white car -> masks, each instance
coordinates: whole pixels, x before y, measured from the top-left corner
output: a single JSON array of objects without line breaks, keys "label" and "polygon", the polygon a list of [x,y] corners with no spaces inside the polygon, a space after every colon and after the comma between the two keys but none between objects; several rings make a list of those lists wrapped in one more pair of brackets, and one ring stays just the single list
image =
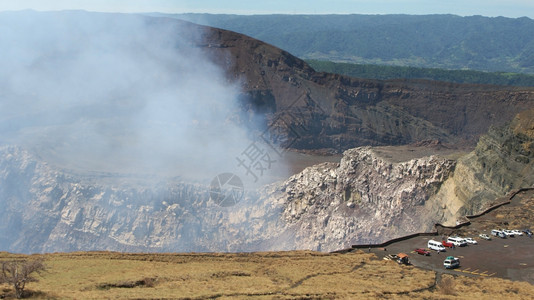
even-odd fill
[{"label": "white car", "polygon": [[507,235],[503,232],[499,230],[494,229],[490,231],[493,236],[497,236],[501,238],[507,238]]},{"label": "white car", "polygon": [[504,230],[500,230],[508,237],[513,237],[516,235],[510,230],[502,229]]},{"label": "white car", "polygon": [[464,238],[464,240],[469,244],[471,244],[475,245],[479,243],[477,241],[473,239],[468,237],[469,238]]},{"label": "white car", "polygon": [[489,235],[485,234],[480,234],[479,237],[486,240],[491,240],[491,237]]},{"label": "white car", "polygon": [[515,235],[519,236],[522,236],[523,234],[521,231],[517,230],[511,230],[511,233],[512,231]]}]

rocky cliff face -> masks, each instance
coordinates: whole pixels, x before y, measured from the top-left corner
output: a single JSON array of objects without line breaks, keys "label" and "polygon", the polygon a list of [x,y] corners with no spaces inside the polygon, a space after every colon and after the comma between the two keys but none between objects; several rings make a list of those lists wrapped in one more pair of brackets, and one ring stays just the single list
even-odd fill
[{"label": "rocky cliff face", "polygon": [[259,203],[257,195],[253,193],[246,196],[243,204],[229,208],[222,208],[209,199],[208,185],[186,183],[170,180],[153,181],[146,178],[125,177],[113,174],[79,175],[56,169],[43,162],[37,157],[17,147],[3,147],[0,151],[0,206],[0,240],[1,250],[20,252],[39,252],[91,250],[144,251],[238,251],[251,249],[291,249],[292,245],[276,243],[270,239],[278,235],[280,209],[276,202]]},{"label": "rocky cliff face", "polygon": [[82,176],[55,169],[20,148],[6,147],[2,149],[0,199],[3,208],[0,220],[0,239],[3,250],[26,252],[90,250],[151,251],[222,251],[304,249],[329,251],[347,247],[356,242],[374,242],[394,236],[431,228],[433,221],[424,206],[436,192],[443,181],[449,177],[455,165],[453,161],[436,157],[427,157],[394,164],[376,155],[371,148],[360,148],[347,151],[340,164],[327,163],[308,168],[285,182],[264,187],[259,193],[249,193],[243,201],[230,208],[219,207],[210,199],[207,186],[168,181],[138,183],[135,178],[125,178],[114,175]]},{"label": "rocky cliff face", "polygon": [[[464,215],[474,214],[490,206],[497,197],[501,197],[513,189],[530,187],[534,186],[534,134],[534,110],[530,109],[517,115],[508,126],[494,127],[485,135],[481,137],[474,151],[459,159],[453,176],[443,184],[442,188],[437,196],[445,214],[450,217],[444,219],[448,225],[454,225],[454,216],[458,217]],[[435,206],[431,211],[439,211]]]},{"label": "rocky cliff face", "polygon": [[374,243],[405,234],[430,230],[435,222],[434,213],[426,210],[425,204],[434,201],[434,197],[441,185],[454,171],[455,161],[436,156],[424,157],[401,162],[393,162],[375,152],[372,148],[365,147],[352,149],[345,152],[339,165],[328,163],[309,168],[294,176],[284,183],[278,195],[286,200],[283,217],[296,234],[296,245],[304,245],[308,248],[330,251],[349,247],[355,243]]},{"label": "rocky cliff face", "polygon": [[[0,214],[0,242],[3,250],[26,252],[90,250],[155,251],[247,251],[301,249],[331,251],[349,247],[355,243],[374,243],[411,233],[429,231],[437,222],[453,225],[461,216],[478,212],[512,189],[534,185],[533,125],[534,109],[518,115],[509,126],[494,129],[480,140],[476,150],[455,160],[443,155],[422,155],[409,159],[395,159],[379,148],[363,147],[346,150],[340,163],[325,163],[310,167],[282,182],[266,186],[257,191],[249,191],[243,200],[234,206],[225,208],[218,206],[210,199],[207,185],[180,182],[176,180],[152,180],[108,174],[79,175],[51,167],[28,152],[16,147],[1,148],[0,173],[0,203],[3,208]],[[415,146],[408,151],[418,151]]]},{"label": "rocky cliff face", "polygon": [[296,244],[316,249],[330,250],[343,248],[353,243],[377,242],[411,233],[430,231],[435,223],[453,225],[464,216],[478,213],[494,204],[496,200],[514,189],[534,186],[534,110],[527,110],[517,115],[509,125],[493,128],[481,138],[475,150],[454,160],[436,156],[427,156],[400,162],[391,159],[376,148],[357,148],[346,151],[340,164],[324,164],[309,168],[284,183],[277,195],[282,198],[287,199],[283,213],[283,217],[296,234]]}]

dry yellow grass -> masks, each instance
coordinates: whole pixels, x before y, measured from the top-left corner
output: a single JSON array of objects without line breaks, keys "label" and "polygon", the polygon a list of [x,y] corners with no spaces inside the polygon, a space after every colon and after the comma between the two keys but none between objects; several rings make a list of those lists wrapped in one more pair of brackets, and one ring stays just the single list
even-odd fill
[{"label": "dry yellow grass", "polygon": [[[86,252],[49,254],[43,255],[48,270],[40,276],[40,282],[28,284],[28,288],[39,298],[76,299],[97,299],[104,298],[127,299],[177,299],[181,298],[202,299],[234,299],[238,298],[277,299],[312,298],[370,299],[383,298],[429,299],[502,298],[527,298],[534,293],[534,287],[527,283],[513,282],[495,278],[442,277],[451,281],[448,291],[436,281],[436,273],[407,266],[400,266],[393,262],[379,260],[369,253],[329,254],[304,251],[227,254],[129,254],[109,252]],[[21,259],[33,259],[29,256],[0,253],[0,260]],[[5,292],[9,286],[2,286]]]}]

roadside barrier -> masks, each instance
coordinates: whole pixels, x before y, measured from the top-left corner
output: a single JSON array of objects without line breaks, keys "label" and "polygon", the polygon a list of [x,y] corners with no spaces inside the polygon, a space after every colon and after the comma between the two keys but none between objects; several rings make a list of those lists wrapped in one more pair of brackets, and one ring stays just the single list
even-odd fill
[{"label": "roadside barrier", "polygon": [[378,248],[382,248],[386,249],[386,247],[394,243],[410,239],[415,237],[422,236],[436,236],[441,234],[447,230],[454,230],[468,225],[472,222],[470,220],[480,217],[500,207],[511,203],[512,199],[517,195],[524,192],[534,190],[534,186],[529,188],[523,188],[512,191],[504,198],[508,200],[496,204],[475,215],[468,215],[464,216],[460,223],[454,226],[448,226],[437,223],[434,226],[434,231],[430,232],[416,233],[396,238],[386,241],[382,243],[374,244],[360,244],[352,245],[351,248],[334,251],[331,253],[346,253],[351,251],[355,249]]}]

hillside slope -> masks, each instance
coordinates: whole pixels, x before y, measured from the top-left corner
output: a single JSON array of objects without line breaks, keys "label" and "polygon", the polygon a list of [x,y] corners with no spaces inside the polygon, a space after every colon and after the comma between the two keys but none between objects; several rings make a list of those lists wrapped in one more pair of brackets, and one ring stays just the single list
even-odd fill
[{"label": "hillside slope", "polygon": [[368,145],[396,145],[436,139],[445,142],[456,142],[463,140],[473,143],[493,125],[499,126],[510,120],[517,113],[534,106],[534,88],[508,88],[493,86],[456,84],[419,80],[382,81],[357,79],[333,74],[315,72],[307,64],[286,52],[251,38],[220,29],[212,29],[204,33],[204,38],[208,43],[204,49],[234,80],[241,83],[247,99],[245,107],[257,112],[268,112],[265,122],[272,134],[278,137],[277,141],[284,147],[309,150],[325,150],[339,152],[354,147]]}]

